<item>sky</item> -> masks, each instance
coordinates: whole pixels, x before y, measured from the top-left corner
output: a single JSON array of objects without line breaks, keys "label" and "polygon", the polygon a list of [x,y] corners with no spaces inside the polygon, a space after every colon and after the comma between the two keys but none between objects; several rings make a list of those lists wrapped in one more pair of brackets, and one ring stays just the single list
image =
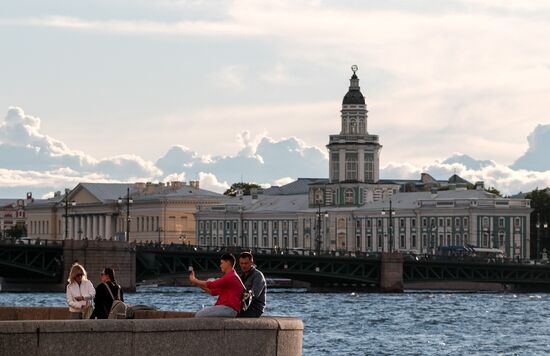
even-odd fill
[{"label": "sky", "polygon": [[300,177],[328,177],[327,143],[329,134],[339,134],[341,101],[348,89],[351,65],[357,64],[361,88],[369,108],[368,131],[381,137],[381,178],[419,178],[422,171],[442,180],[456,173],[471,181],[482,180],[507,194],[550,186],[550,108],[547,103],[550,85],[550,3],[542,0],[447,0],[328,1],[118,0],[72,1],[0,0],[0,197],[23,197],[28,190],[39,198],[82,182],[111,182],[199,180],[203,188],[221,192],[232,183],[241,180],[276,186]]}]

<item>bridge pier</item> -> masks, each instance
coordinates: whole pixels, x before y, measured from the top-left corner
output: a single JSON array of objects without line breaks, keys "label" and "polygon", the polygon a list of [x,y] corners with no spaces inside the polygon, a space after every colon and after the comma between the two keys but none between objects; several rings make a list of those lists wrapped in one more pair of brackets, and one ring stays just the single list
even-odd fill
[{"label": "bridge pier", "polygon": [[395,252],[391,253],[390,252],[382,253],[381,261],[380,278],[380,288],[382,292],[404,292],[403,273],[403,256],[399,253]]},{"label": "bridge pier", "polygon": [[64,266],[64,279],[66,280],[70,271],[72,264],[77,262],[83,265],[87,272],[90,280],[96,287],[100,282],[100,272],[106,267],[114,268],[117,281],[125,291],[135,291],[136,287],[136,267],[135,250],[129,243],[121,241],[93,240],[64,240],[63,246]]}]

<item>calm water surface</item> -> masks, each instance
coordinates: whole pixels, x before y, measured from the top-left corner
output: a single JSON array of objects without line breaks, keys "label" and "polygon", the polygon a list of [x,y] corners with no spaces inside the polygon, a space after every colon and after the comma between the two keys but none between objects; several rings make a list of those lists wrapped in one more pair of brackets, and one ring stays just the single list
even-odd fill
[{"label": "calm water surface", "polygon": [[[452,293],[418,292],[399,294],[335,293],[308,293],[304,291],[280,290],[271,290],[268,296],[268,315],[294,316],[303,319],[304,325],[303,355],[402,355],[406,354],[425,355],[550,355],[550,294]],[[197,311],[203,305],[212,305],[215,299],[195,289],[182,287],[162,287],[149,289],[126,295],[126,301],[132,304],[149,304],[165,310]],[[64,293],[0,293],[0,306],[66,306]]]}]

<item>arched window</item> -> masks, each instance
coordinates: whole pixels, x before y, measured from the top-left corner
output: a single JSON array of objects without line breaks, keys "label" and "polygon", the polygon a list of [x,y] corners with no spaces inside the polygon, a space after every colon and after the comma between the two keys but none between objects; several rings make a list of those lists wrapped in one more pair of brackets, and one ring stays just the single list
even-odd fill
[{"label": "arched window", "polygon": [[355,120],[351,120],[350,123],[350,130],[349,130],[351,134],[356,134],[357,132],[357,125]]},{"label": "arched window", "polygon": [[361,134],[365,134],[365,124],[363,119],[360,119],[359,122],[359,133]]}]

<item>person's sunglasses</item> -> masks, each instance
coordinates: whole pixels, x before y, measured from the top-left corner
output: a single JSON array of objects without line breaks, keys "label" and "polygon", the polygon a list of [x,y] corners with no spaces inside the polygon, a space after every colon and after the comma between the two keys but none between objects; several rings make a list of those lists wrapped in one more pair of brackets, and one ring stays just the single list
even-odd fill
[{"label": "person's sunglasses", "polygon": [[82,273],[78,273],[77,275],[76,273],[76,277],[81,277],[84,275]]}]

